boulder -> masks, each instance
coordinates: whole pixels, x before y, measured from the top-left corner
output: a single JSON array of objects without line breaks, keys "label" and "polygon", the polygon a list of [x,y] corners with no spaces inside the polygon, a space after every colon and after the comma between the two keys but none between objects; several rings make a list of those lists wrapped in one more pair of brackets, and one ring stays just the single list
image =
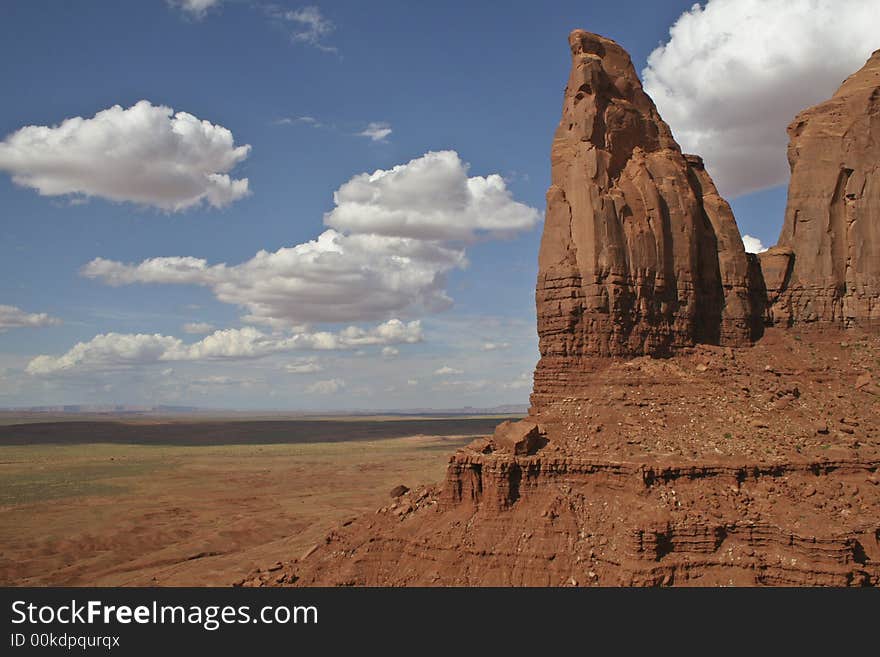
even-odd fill
[{"label": "boulder", "polygon": [[520,456],[532,455],[547,443],[544,432],[536,422],[529,420],[522,420],[516,422],[506,421],[497,426],[492,440],[499,449]]},{"label": "boulder", "polygon": [[401,497],[411,490],[406,486],[401,484],[394,487],[390,492],[390,497],[395,498]]}]

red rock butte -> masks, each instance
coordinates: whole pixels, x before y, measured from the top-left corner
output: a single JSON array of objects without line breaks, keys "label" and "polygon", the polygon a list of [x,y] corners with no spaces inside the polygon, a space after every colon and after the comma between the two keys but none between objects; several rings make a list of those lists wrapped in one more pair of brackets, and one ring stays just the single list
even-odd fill
[{"label": "red rock butte", "polygon": [[628,53],[614,41],[577,29],[569,37],[572,56],[571,73],[564,94],[562,117],[551,148],[551,185],[547,193],[546,220],[539,255],[539,272],[536,296],[541,359],[535,374],[534,403],[555,398],[580,385],[580,377],[593,368],[582,361],[597,356],[669,355],[675,349],[701,343],[744,346],[761,335],[763,304],[731,208],[719,195],[699,156],[684,155],[650,98],[644,92]]},{"label": "red rock butte", "polygon": [[413,486],[373,513],[340,526],[301,557],[253,574],[243,584],[350,585],[880,585],[880,388],[877,384],[880,338],[875,329],[880,313],[880,175],[880,55],[876,54],[828,101],[801,113],[791,125],[789,202],[780,244],[758,258],[745,252],[734,217],[698,156],[684,155],[640,83],[627,51],[609,39],[577,29],[569,37],[572,66],[551,151],[552,178],[540,251],[536,299],[540,353],[528,419],[500,424],[493,436],[478,439],[451,456],[442,486]]},{"label": "red rock butte", "polygon": [[862,69],[850,76],[830,99],[798,114],[788,129],[790,140],[788,151],[791,174],[785,219],[778,245],[761,256],[774,322],[783,325],[813,323],[846,326],[880,326],[880,51],[875,51]]}]

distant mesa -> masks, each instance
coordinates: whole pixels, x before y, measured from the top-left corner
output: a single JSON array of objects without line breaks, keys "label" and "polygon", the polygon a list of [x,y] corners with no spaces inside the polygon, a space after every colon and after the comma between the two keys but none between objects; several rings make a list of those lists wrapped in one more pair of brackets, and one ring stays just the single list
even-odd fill
[{"label": "distant mesa", "polygon": [[159,405],[139,405],[106,404],[102,405],[51,405],[20,407],[15,407],[7,409],[0,409],[0,412],[22,412],[42,414],[105,414],[112,415],[135,414],[186,414],[199,412],[200,408],[189,406]]}]

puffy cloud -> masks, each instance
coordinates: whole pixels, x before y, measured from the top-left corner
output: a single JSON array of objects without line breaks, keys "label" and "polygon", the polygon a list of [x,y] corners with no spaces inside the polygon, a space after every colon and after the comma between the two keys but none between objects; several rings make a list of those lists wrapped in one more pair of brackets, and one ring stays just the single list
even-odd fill
[{"label": "puffy cloud", "polygon": [[94,368],[105,368],[159,361],[168,350],[180,347],[181,341],[177,338],[155,334],[127,334],[109,333],[95,336],[91,341],[78,343],[66,353],[57,357],[42,354],[31,360],[26,369],[29,374],[39,375],[68,370],[85,365]]},{"label": "puffy cloud", "polygon": [[371,329],[350,326],[337,333],[327,332],[303,332],[286,335],[266,334],[254,327],[220,330],[191,345],[180,344],[163,354],[162,360],[190,360],[255,358],[275,353],[294,350],[337,350],[354,348],[364,345],[381,345],[419,342],[423,339],[420,321],[404,323],[394,318]]},{"label": "puffy cloud", "polygon": [[183,112],[142,100],[126,110],[118,105],[99,112],[92,118],[78,117],[67,119],[57,126],[26,126],[9,135],[0,144],[0,169],[9,172],[16,184],[36,189],[43,196],[82,195],[153,206],[169,211],[180,211],[205,202],[214,207],[223,207],[249,194],[248,178],[232,179],[228,172],[249,155],[250,145],[235,146],[232,133],[227,129]]},{"label": "puffy cloud", "polygon": [[210,287],[220,301],[246,308],[248,321],[273,325],[319,322],[368,321],[403,312],[438,311],[452,303],[445,291],[445,273],[466,264],[465,252],[436,243],[374,235],[345,235],[334,230],[327,230],[314,240],[270,253],[262,250],[252,259],[236,266],[210,265],[205,260],[191,257],[167,257],[153,258],[136,265],[97,258],[84,267],[82,275],[114,285],[138,283],[190,284]]},{"label": "puffy cloud", "polygon": [[880,0],[710,0],[703,6],[696,4],[680,16],[670,30],[670,41],[654,50],[643,73],[644,85],[685,151],[702,155],[722,194],[732,196],[785,183],[789,173],[786,157],[787,127],[797,112],[829,97],[847,76],[860,68],[878,44],[877,29]]},{"label": "puffy cloud", "polygon": [[190,334],[205,334],[210,333],[216,329],[212,324],[204,322],[193,322],[191,323],[185,323],[182,328],[185,333]]},{"label": "puffy cloud", "polygon": [[386,358],[393,358],[399,355],[399,349],[389,346],[385,346],[381,351],[382,356]]},{"label": "puffy cloud", "polygon": [[421,325],[419,321],[405,323],[397,319],[393,319],[379,325],[373,329],[367,330],[354,326],[346,328],[339,333],[340,339],[348,346],[412,343],[420,342],[422,338]]},{"label": "puffy cloud", "polygon": [[758,238],[746,234],[741,237],[746,251],[750,253],[760,253],[767,250],[767,249]]},{"label": "puffy cloud", "polygon": [[4,305],[0,304],[0,331],[10,328],[33,327],[41,327],[61,324],[61,320],[53,317],[45,313],[28,313],[17,307],[10,305]]},{"label": "puffy cloud", "polygon": [[140,283],[189,284],[209,287],[220,301],[246,308],[245,321],[278,327],[317,322],[372,321],[396,315],[433,312],[447,308],[452,303],[445,290],[447,272],[467,265],[464,247],[443,240],[470,239],[480,230],[500,235],[534,227],[540,216],[536,210],[513,200],[500,175],[467,178],[467,167],[454,151],[427,154],[391,170],[356,176],[335,192],[337,207],[325,216],[325,223],[335,227],[324,231],[317,239],[273,252],[260,251],[254,258],[238,265],[209,264],[206,260],[189,256],[152,258],[135,265],[99,258],[84,266],[82,275],[113,285]]},{"label": "puffy cloud", "polygon": [[345,387],[346,383],[343,379],[334,378],[332,379],[318,381],[306,387],[305,392],[309,394],[333,394]]},{"label": "puffy cloud", "polygon": [[102,278],[107,283],[114,286],[136,283],[173,283],[184,284],[199,283],[205,272],[209,269],[206,260],[192,257],[161,257],[146,260],[136,266],[128,265],[100,258],[96,258],[85,266],[81,273],[88,278]]},{"label": "puffy cloud", "polygon": [[188,14],[198,19],[202,19],[210,8],[219,6],[223,0],[168,0],[168,4],[179,9]]},{"label": "puffy cloud", "polygon": [[33,375],[44,375],[80,369],[107,369],[160,362],[220,360],[257,358],[277,353],[298,350],[339,350],[355,348],[365,344],[385,345],[418,342],[423,339],[420,321],[404,323],[399,320],[390,320],[371,329],[350,327],[339,332],[304,332],[288,334],[267,334],[253,327],[219,330],[195,343],[185,344],[179,338],[157,334],[129,334],[109,333],[96,336],[87,342],[80,342],[61,356],[40,355],[30,361],[25,371]]},{"label": "puffy cloud", "polygon": [[439,376],[456,375],[464,373],[462,370],[454,368],[444,365],[444,366],[434,371],[434,374]]},{"label": "puffy cloud", "polygon": [[502,235],[532,228],[540,221],[540,215],[537,210],[514,200],[503,178],[498,174],[468,177],[468,167],[454,150],[428,153],[405,164],[356,176],[340,187],[334,194],[335,208],[325,215],[324,224],[341,230],[418,239],[471,240],[479,231]]},{"label": "puffy cloud", "polygon": [[356,135],[366,137],[375,142],[379,142],[383,141],[392,133],[392,129],[389,123],[385,122],[370,122],[366,128]]},{"label": "puffy cloud", "polygon": [[[288,347],[288,340],[302,337],[298,335],[282,339],[272,335],[267,335],[253,327],[244,327],[240,329],[230,329],[218,330],[193,344],[185,345],[180,341],[161,355],[161,360],[197,360],[254,358],[281,351]],[[312,336],[301,336],[307,338]]]}]

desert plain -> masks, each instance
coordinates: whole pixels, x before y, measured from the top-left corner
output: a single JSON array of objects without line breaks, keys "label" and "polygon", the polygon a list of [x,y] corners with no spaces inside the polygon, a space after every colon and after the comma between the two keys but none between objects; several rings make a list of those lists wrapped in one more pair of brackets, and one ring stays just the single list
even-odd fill
[{"label": "desert plain", "polygon": [[392,487],[442,479],[449,455],[477,435],[488,433],[505,417],[422,418],[367,417],[323,419],[256,420],[203,417],[198,420],[94,418],[83,421],[34,422],[38,418],[6,415],[0,428],[0,584],[8,586],[228,586],[257,568],[272,568],[279,555],[304,554],[333,527],[388,502]]}]

